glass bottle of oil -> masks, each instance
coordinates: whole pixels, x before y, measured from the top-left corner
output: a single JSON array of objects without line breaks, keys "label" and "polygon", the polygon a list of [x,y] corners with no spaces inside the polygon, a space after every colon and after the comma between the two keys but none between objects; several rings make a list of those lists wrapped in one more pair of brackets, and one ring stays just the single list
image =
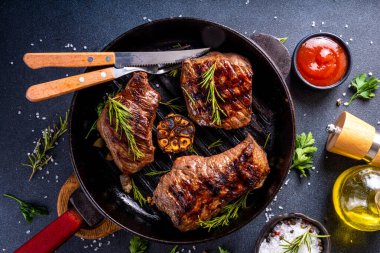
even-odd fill
[{"label": "glass bottle of oil", "polygon": [[343,172],[337,179],[333,188],[333,201],[334,207],[338,215],[345,223],[354,228],[363,231],[376,231],[380,230],[380,168],[369,166],[371,165],[362,165],[353,167]]}]

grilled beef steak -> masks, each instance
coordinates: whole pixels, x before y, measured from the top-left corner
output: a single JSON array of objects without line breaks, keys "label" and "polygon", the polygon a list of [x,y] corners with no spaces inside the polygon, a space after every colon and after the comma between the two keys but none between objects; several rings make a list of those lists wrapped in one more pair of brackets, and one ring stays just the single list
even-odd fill
[{"label": "grilled beef steak", "polygon": [[220,154],[209,157],[195,156],[197,155],[179,157],[175,161],[170,172],[162,176],[158,185],[153,194],[153,201],[159,209],[169,215],[175,227],[182,231],[194,230],[198,227],[197,222],[200,220],[208,220],[218,214],[223,206],[247,192],[262,186],[270,170],[265,152],[255,141],[250,134],[246,139],[236,146]]},{"label": "grilled beef steak", "polygon": [[[252,76],[253,74],[251,65],[247,59],[237,54],[229,53],[224,54],[217,52],[212,52],[202,57],[185,60],[182,65],[181,78],[181,84],[186,101],[187,109],[189,113],[189,117],[201,126],[207,126],[228,129],[234,129],[243,127],[249,124],[251,120],[252,108],[251,109],[252,99]],[[221,114],[221,124],[217,125],[213,120],[212,115],[212,107],[209,101],[207,101],[207,94],[208,90],[201,88],[202,74],[206,72],[215,62],[216,68],[214,74],[215,87],[224,100],[216,98],[221,108],[226,115]],[[189,96],[193,97],[190,100]]]},{"label": "grilled beef steak", "polygon": [[111,126],[108,111],[108,105],[105,106],[97,122],[97,128],[101,136],[104,140],[111,154],[116,165],[124,174],[129,175],[136,172],[154,160],[154,154],[155,148],[152,142],[152,129],[154,120],[156,116],[156,110],[159,104],[160,96],[154,89],[150,87],[146,73],[142,72],[135,72],[126,86],[127,87],[114,97],[130,110],[132,117],[129,121],[138,148],[145,155],[141,158],[135,158],[129,147],[125,134],[121,134],[120,127],[116,133],[115,124],[115,119],[112,119],[112,124]]}]

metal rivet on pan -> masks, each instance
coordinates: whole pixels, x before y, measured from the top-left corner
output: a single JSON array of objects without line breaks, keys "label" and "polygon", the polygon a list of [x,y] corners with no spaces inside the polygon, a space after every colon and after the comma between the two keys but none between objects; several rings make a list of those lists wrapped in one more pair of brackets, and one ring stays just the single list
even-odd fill
[{"label": "metal rivet on pan", "polygon": [[88,62],[93,62],[94,58],[93,60],[93,57],[89,56],[91,57],[88,57]]},{"label": "metal rivet on pan", "polygon": [[80,77],[79,80],[79,82],[83,83],[85,80],[85,78],[84,77]]},{"label": "metal rivet on pan", "polygon": [[111,57],[110,56],[106,56],[106,60],[108,63],[111,59]]},{"label": "metal rivet on pan", "polygon": [[107,73],[103,71],[102,73],[101,71],[101,77],[105,78],[107,75]]}]

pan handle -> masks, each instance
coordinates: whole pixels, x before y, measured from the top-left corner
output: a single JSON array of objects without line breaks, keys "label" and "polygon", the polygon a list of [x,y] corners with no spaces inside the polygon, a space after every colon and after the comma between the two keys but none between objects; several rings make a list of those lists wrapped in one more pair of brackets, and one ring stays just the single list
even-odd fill
[{"label": "pan handle", "polygon": [[54,221],[47,226],[41,231],[15,251],[17,253],[47,253],[52,252],[55,250],[75,233],[79,230],[83,222],[81,215],[74,210],[68,210]]}]

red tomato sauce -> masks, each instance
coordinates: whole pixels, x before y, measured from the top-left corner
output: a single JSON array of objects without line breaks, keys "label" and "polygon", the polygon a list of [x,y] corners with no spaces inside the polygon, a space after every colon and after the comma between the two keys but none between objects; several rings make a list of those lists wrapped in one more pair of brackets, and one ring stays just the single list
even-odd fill
[{"label": "red tomato sauce", "polygon": [[310,83],[317,86],[329,86],[341,80],[347,71],[348,65],[348,57],[344,48],[337,42],[331,38],[320,36],[311,38],[304,42],[299,48],[296,58],[296,67],[304,79]]}]

